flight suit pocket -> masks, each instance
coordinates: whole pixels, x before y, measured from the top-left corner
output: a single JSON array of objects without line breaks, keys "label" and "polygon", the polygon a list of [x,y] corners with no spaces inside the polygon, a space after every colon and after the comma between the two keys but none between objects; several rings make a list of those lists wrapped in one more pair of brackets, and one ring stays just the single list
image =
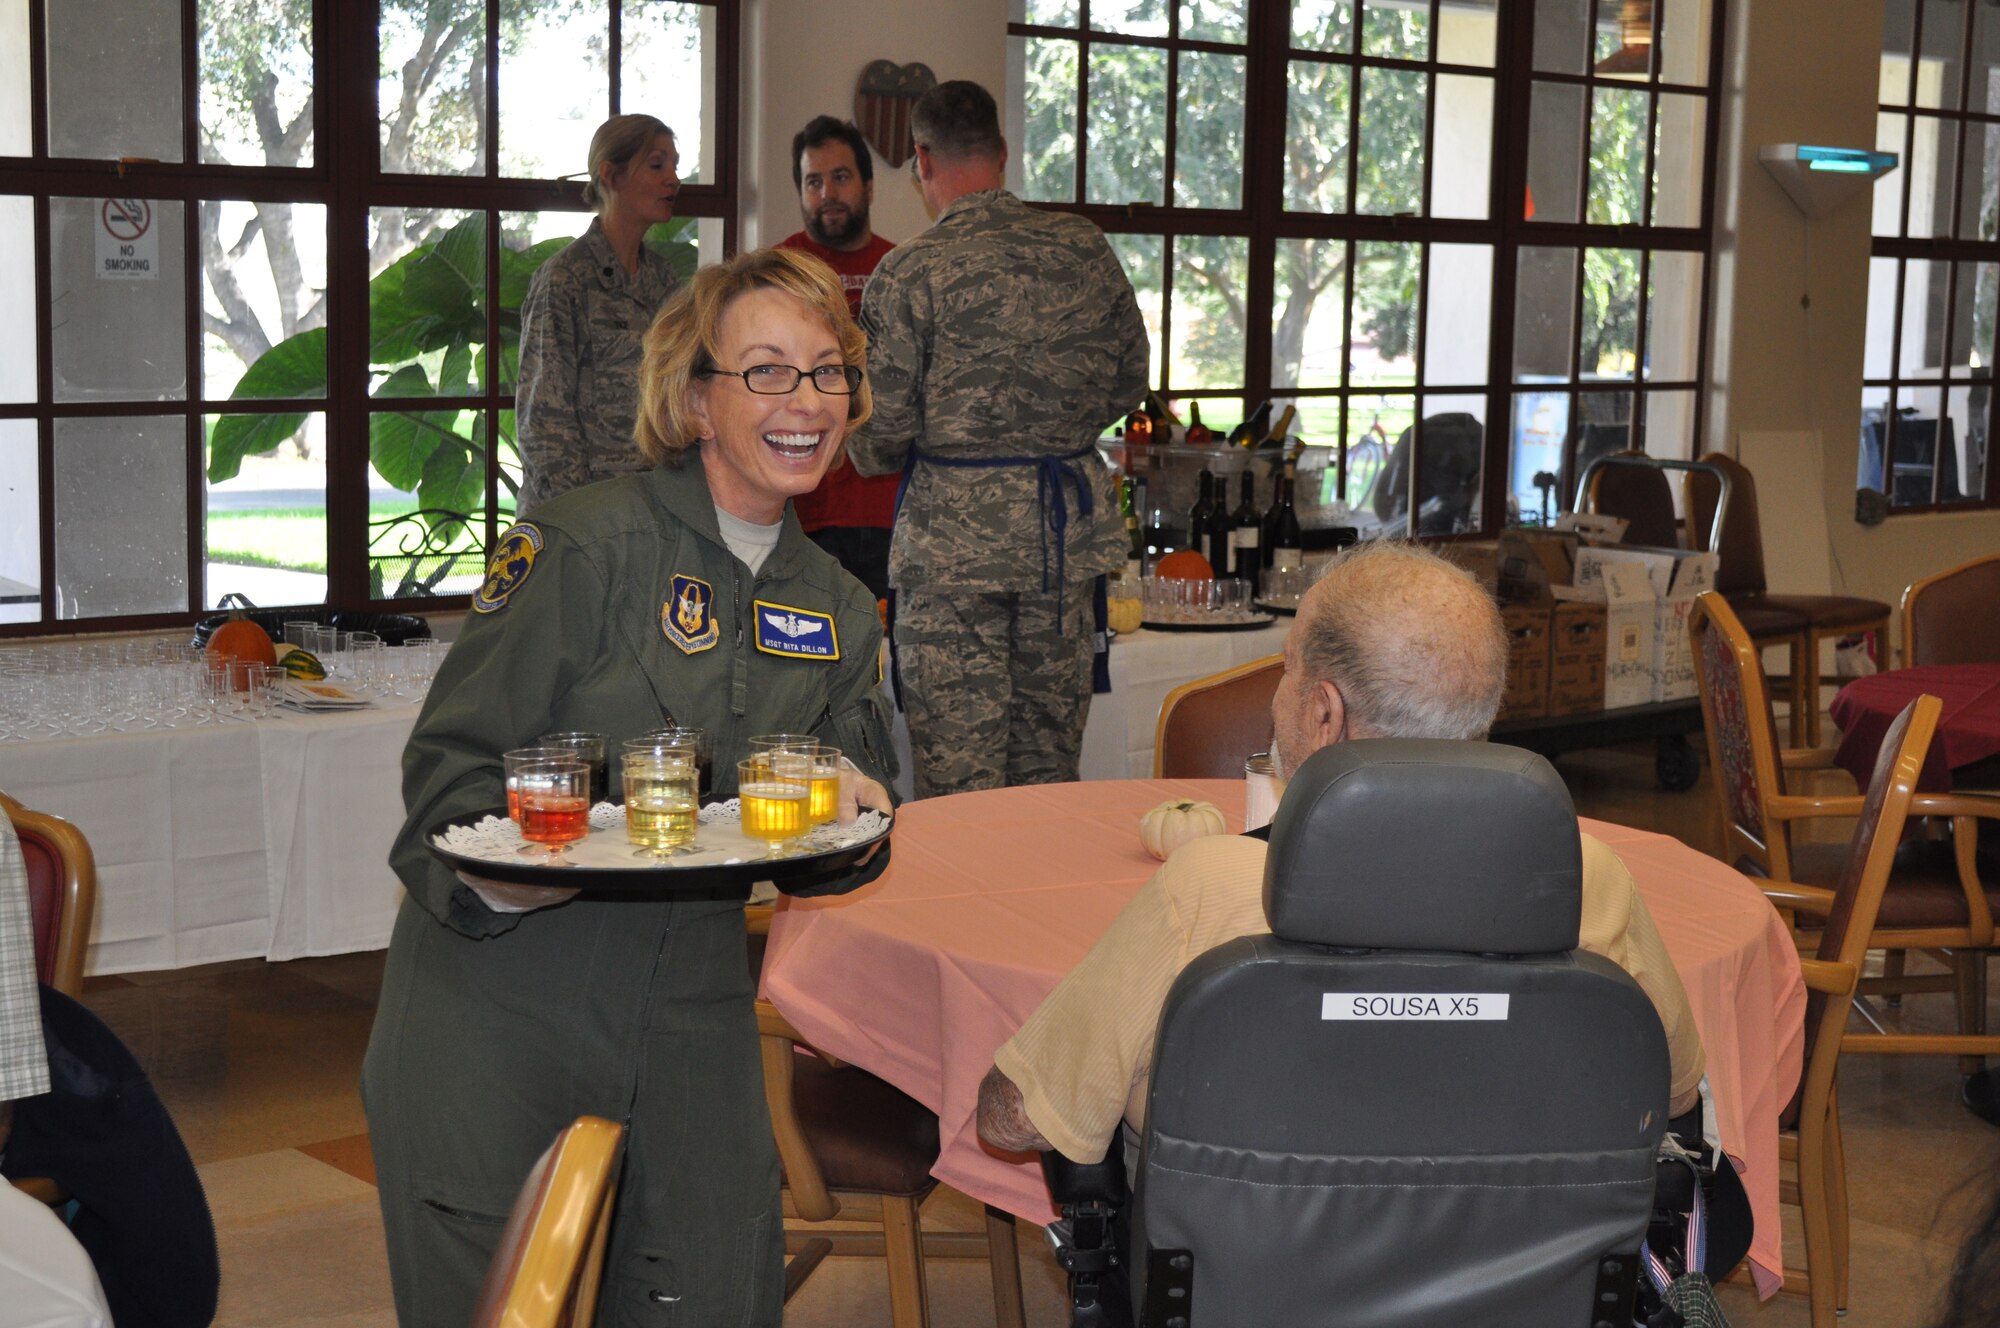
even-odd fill
[{"label": "flight suit pocket", "polygon": [[892,785],[898,773],[896,756],[892,746],[886,741],[887,725],[886,704],[877,691],[858,700],[831,718],[832,743],[866,771],[877,772],[885,785]]}]

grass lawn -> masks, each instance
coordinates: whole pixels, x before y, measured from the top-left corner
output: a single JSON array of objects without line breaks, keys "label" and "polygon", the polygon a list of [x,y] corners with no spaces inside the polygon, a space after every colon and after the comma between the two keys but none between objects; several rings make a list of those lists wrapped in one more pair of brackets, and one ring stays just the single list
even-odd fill
[{"label": "grass lawn", "polygon": [[[211,561],[327,574],[327,541],[325,512],[323,506],[212,513],[207,520],[207,545]],[[391,556],[397,549],[396,537],[401,531],[393,531],[375,559],[393,580],[410,560]],[[475,522],[452,541],[451,550],[479,551],[482,544],[479,525]],[[409,509],[401,503],[370,503],[370,523],[401,516]]]}]

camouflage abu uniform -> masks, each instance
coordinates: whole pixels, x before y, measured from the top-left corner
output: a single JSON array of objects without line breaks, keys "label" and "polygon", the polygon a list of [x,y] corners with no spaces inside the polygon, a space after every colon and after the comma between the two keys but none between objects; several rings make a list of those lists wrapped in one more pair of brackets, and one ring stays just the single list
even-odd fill
[{"label": "camouflage abu uniform", "polygon": [[1125,562],[1126,542],[1111,475],[1093,448],[1096,438],[1146,390],[1149,344],[1130,283],[1098,228],[1081,217],[1031,209],[1006,190],[965,194],[943,210],[933,228],[883,257],[862,303],[876,413],[847,446],[862,474],[885,473],[914,460],[891,548],[890,579],[899,592],[895,636],[919,797],[967,789],[1076,779],[1091,672],[1090,582]]},{"label": "camouflage abu uniform", "polygon": [[633,441],[642,337],[677,282],[664,258],[642,244],[638,271],[628,274],[617,259],[596,218],[585,233],[542,265],[533,278],[521,309],[520,371],[516,402],[522,481],[516,508],[523,516],[548,498],[589,483],[649,468]]}]

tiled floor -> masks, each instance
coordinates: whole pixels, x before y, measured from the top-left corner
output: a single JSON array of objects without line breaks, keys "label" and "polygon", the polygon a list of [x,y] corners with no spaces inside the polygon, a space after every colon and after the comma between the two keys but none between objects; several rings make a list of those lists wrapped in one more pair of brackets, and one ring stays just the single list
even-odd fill
[{"label": "tiled floor", "polygon": [[[86,998],[146,1064],[202,1169],[221,1233],[224,1279],[220,1324],[228,1328],[370,1328],[394,1323],[357,1080],[381,971],[380,954],[270,964],[251,962],[93,980]],[[1878,1328],[1923,1328],[1969,1209],[2000,1176],[2000,1135],[1957,1106],[1955,1063],[1943,1058],[1853,1057],[1844,1062],[1841,1090],[1849,1146],[1855,1266],[1848,1322]],[[1650,746],[1578,754],[1559,763],[1585,814],[1671,833],[1707,851],[1716,839],[1707,783],[1683,795],[1655,791]],[[887,1294],[878,1261],[837,1257],[824,1265],[790,1306],[787,1322],[821,1328],[887,1324]],[[938,1260],[929,1267],[933,1321],[940,1328],[967,1328],[994,1322],[986,1266],[978,1260]],[[1060,1276],[1039,1241],[1026,1232],[1021,1244],[1031,1324],[1046,1328],[1063,1323]],[[1803,1297],[1784,1296],[1760,1306],[1746,1287],[1726,1287],[1722,1295],[1737,1328],[1790,1328],[1808,1322]],[[981,1225],[977,1207],[958,1196],[940,1193],[926,1206],[926,1225],[971,1230]],[[1944,997],[1912,998],[1908,1019],[1937,1018]]]}]

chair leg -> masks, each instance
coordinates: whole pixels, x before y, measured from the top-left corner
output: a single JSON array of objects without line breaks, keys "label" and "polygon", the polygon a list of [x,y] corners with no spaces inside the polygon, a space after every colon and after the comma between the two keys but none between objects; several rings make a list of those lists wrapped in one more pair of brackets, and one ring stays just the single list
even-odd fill
[{"label": "chair leg", "polygon": [[[1883,961],[1883,976],[1885,983],[1892,983],[1900,980],[1906,975],[1907,961],[1907,950],[1891,949],[1884,952]],[[1902,997],[1900,993],[1890,992],[1883,995],[1882,1002],[1886,1008],[1896,1009],[1902,1006]]]},{"label": "chair leg", "polygon": [[916,1201],[906,1197],[883,1196],[881,1204],[893,1328],[929,1328],[927,1293],[921,1245],[921,1234]]},{"label": "chair leg", "polygon": [[[1953,966],[1957,982],[1958,1029],[1962,1035],[1981,1035],[1986,1031],[1987,951],[1967,948],[1953,951]],[[1979,1056],[1963,1056],[1959,1058],[1960,1074],[1974,1074],[1984,1067],[1985,1059]]]},{"label": "chair leg", "polygon": [[1012,1215],[988,1205],[986,1209],[986,1231],[995,1304],[997,1328],[1025,1328],[1024,1303],[1018,1254],[1016,1221]]},{"label": "chair leg", "polygon": [[1798,1173],[1799,1201],[1805,1240],[1811,1328],[1835,1328],[1838,1274],[1835,1269],[1827,1182],[1830,1174],[1825,1121],[1801,1120],[1799,1130],[1799,1156]]},{"label": "chair leg", "polygon": [[1831,1094],[1826,1131],[1828,1217],[1836,1278],[1836,1312],[1845,1316],[1848,1306],[1850,1261],[1850,1231],[1843,1134],[1840,1124],[1836,1091]]}]

